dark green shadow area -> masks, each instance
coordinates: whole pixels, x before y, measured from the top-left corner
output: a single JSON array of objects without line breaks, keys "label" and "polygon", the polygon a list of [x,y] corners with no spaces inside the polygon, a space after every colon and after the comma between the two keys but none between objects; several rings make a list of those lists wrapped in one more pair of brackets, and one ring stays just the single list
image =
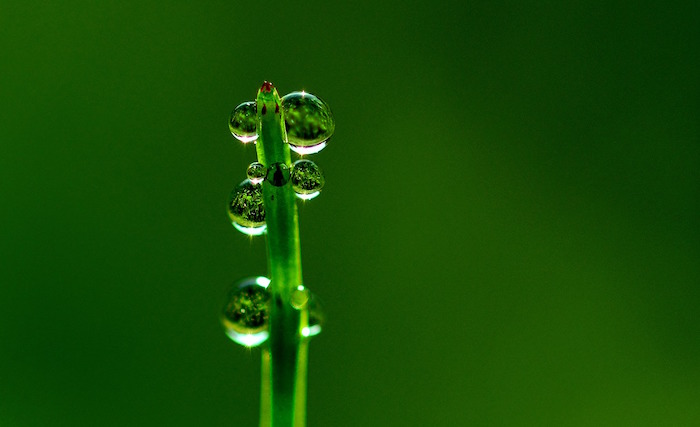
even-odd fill
[{"label": "dark green shadow area", "polygon": [[264,241],[244,237],[228,224],[225,201],[256,155],[231,137],[226,124],[230,111],[242,101],[252,101],[263,80],[273,81],[282,94],[303,89],[324,99],[333,109],[337,128],[326,149],[312,158],[326,173],[322,195],[299,206],[305,283],[322,298],[328,322],[309,347],[308,421],[310,426],[647,426],[700,424],[700,231],[700,166],[699,9],[697,2],[566,2],[309,2],[272,5],[247,2],[146,2],[3,2],[0,14],[0,341],[0,426],[253,426],[257,424],[260,355],[227,340],[217,319],[229,284],[266,271]]}]

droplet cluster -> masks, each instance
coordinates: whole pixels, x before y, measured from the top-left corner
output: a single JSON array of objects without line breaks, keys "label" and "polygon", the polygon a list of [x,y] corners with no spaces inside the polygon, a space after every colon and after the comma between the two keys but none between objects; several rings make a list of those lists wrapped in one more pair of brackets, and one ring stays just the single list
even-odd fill
[{"label": "droplet cluster", "polygon": [[[287,142],[291,150],[301,155],[313,154],[322,150],[327,144],[335,129],[335,121],[329,106],[321,99],[305,91],[289,93],[280,99],[284,116],[284,127],[286,131]],[[232,112],[229,119],[229,128],[234,137],[245,143],[254,142],[258,139],[257,128],[257,102],[251,101],[238,105]]]},{"label": "droplet cluster", "polygon": [[[269,288],[270,280],[262,276],[245,278],[234,284],[228,294],[220,319],[226,333],[234,342],[249,347],[255,347],[265,342],[269,336],[269,317],[271,298]],[[290,303],[294,309],[307,312],[307,321],[305,326],[299,331],[299,335],[304,338],[310,338],[320,333],[325,322],[325,315],[317,296],[301,285],[292,292]]]},{"label": "droplet cluster", "polygon": [[[307,200],[318,196],[325,183],[323,172],[315,162],[307,159],[299,159],[291,165],[284,163],[265,164],[255,161],[247,167],[246,178],[231,193],[227,207],[229,218],[236,229],[248,235],[260,235],[267,231],[263,192],[265,188],[290,186],[298,198]],[[270,279],[260,276],[242,279],[233,286],[229,293],[221,315],[221,321],[226,333],[233,341],[248,347],[258,346],[269,338],[269,319],[272,296],[269,289]],[[275,114],[281,113],[279,124],[289,149],[300,155],[317,153],[325,147],[335,128],[334,118],[328,105],[321,99],[302,90],[285,95],[277,106]],[[299,338],[308,338],[319,334],[325,322],[325,317],[318,297],[300,284],[288,297],[291,307],[301,312],[302,323],[299,332]],[[258,112],[257,102],[240,103],[231,113],[229,120],[229,129],[234,137],[243,143],[258,142],[261,114],[265,114],[264,107]],[[261,89],[271,90],[272,85],[266,82]]]}]

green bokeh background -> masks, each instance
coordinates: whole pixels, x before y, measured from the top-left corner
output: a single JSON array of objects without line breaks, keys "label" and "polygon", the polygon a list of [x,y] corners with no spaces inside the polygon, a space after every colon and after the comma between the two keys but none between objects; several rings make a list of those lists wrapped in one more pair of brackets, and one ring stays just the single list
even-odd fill
[{"label": "green bokeh background", "polygon": [[238,278],[266,273],[264,239],[251,240],[232,229],[223,209],[230,190],[241,180],[255,152],[233,140],[225,124],[233,106],[253,98],[263,79],[274,81],[282,94],[302,88],[323,98],[332,106],[338,129],[326,150],[314,157],[327,174],[323,196],[300,207],[305,283],[323,299],[329,322],[310,348],[308,426],[700,426],[700,189],[699,2],[428,2],[242,2],[82,1],[44,2],[4,0],[0,12],[0,426],[255,426],[258,418],[259,352],[238,347],[225,338],[217,319],[227,287]]}]

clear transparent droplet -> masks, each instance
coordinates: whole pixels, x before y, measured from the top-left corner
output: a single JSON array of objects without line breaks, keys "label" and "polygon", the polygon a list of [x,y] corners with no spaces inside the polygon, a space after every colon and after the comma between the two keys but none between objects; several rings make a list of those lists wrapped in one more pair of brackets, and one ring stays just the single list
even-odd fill
[{"label": "clear transparent droplet", "polygon": [[231,193],[228,204],[228,213],[234,227],[245,234],[252,235],[259,235],[265,232],[266,227],[265,220],[265,212],[263,202],[262,186],[253,184],[249,179],[246,179],[236,188]]},{"label": "clear transparent droplet", "polygon": [[269,308],[270,294],[267,288],[270,282],[267,278],[260,276],[246,278],[236,283],[229,292],[227,300],[222,312],[221,321],[227,335],[236,343],[249,347],[254,347],[264,342],[269,337]]},{"label": "clear transparent droplet", "polygon": [[289,181],[290,175],[289,169],[286,164],[280,162],[274,163],[268,167],[267,171],[266,180],[274,186],[280,187],[285,185]]},{"label": "clear transparent droplet", "polygon": [[323,173],[319,166],[313,161],[305,159],[297,160],[293,165],[290,178],[292,183],[292,187],[298,197],[307,200],[316,197],[320,192],[325,183]]},{"label": "clear transparent droplet", "polygon": [[257,112],[257,107],[255,101],[245,102],[237,106],[232,112],[229,119],[229,128],[234,137],[244,143],[254,142],[258,137],[256,130]]},{"label": "clear transparent droplet", "polygon": [[262,163],[258,162],[253,162],[248,166],[247,171],[247,176],[250,181],[254,184],[258,184],[262,182],[265,178],[267,171],[265,167]]},{"label": "clear transparent droplet", "polygon": [[305,337],[312,337],[317,335],[321,332],[325,322],[325,315],[323,311],[322,306],[317,296],[312,293],[308,302],[309,317],[308,326],[302,329],[302,335]]},{"label": "clear transparent droplet", "polygon": [[333,116],[329,107],[323,100],[311,94],[302,91],[289,93],[282,98],[282,103],[284,114],[287,139],[291,149],[299,154],[313,154],[323,149],[334,131],[335,125]]},{"label": "clear transparent droplet", "polygon": [[293,307],[298,310],[304,309],[308,305],[311,295],[310,291],[302,285],[300,285],[295,289],[293,290],[290,298],[290,302]]}]

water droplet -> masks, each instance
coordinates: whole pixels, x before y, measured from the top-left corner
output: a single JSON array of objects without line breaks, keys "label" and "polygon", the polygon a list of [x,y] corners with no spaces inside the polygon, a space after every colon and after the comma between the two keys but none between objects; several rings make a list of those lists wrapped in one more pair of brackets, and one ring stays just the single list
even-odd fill
[{"label": "water droplet", "polygon": [[257,112],[256,102],[252,101],[250,102],[245,102],[237,106],[232,112],[229,119],[229,128],[234,137],[243,143],[254,142],[258,137],[256,132]]},{"label": "water droplet", "polygon": [[227,302],[222,312],[221,321],[227,335],[235,342],[248,347],[254,347],[264,342],[269,337],[268,322],[270,294],[267,289],[270,280],[261,276],[245,278],[235,284],[229,292]]},{"label": "water droplet", "polygon": [[304,159],[294,162],[290,178],[292,183],[292,187],[298,197],[307,200],[311,199],[317,196],[325,183],[323,172],[317,164],[310,160]]},{"label": "water droplet", "polygon": [[293,290],[290,299],[290,303],[295,309],[300,310],[306,307],[309,301],[311,295],[310,291],[303,286],[304,285],[300,285],[295,289]]},{"label": "water droplet", "polygon": [[233,190],[230,196],[228,206],[228,214],[234,226],[240,231],[246,234],[253,235],[261,235],[266,229],[262,187],[254,184],[246,178],[237,188]]},{"label": "water droplet", "polygon": [[247,171],[247,176],[250,181],[254,184],[258,184],[264,180],[266,175],[267,171],[265,167],[262,163],[257,162],[253,162],[248,166]]},{"label": "water droplet", "polygon": [[325,315],[318,297],[312,293],[308,302],[309,315],[308,326],[303,328],[301,332],[304,337],[312,337],[318,335],[322,330],[322,328],[325,323]]},{"label": "water droplet", "polygon": [[282,98],[282,103],[284,114],[287,139],[291,149],[299,154],[313,154],[323,149],[334,131],[335,123],[329,106],[321,99],[311,94],[302,91],[289,93]]},{"label": "water droplet", "polygon": [[268,167],[266,179],[269,182],[273,185],[279,187],[284,186],[288,182],[290,177],[290,173],[289,169],[285,163],[277,162],[279,163],[274,163]]}]

